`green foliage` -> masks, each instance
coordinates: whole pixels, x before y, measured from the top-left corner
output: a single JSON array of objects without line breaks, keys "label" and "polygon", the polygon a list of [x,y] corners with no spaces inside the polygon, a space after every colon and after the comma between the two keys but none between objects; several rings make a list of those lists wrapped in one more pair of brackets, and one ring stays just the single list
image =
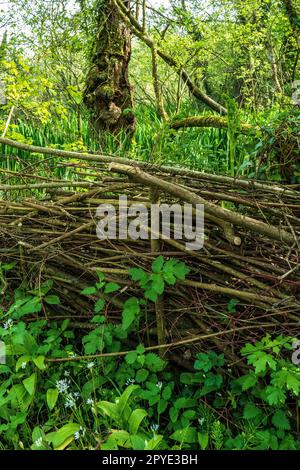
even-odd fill
[{"label": "green foliage", "polygon": [[150,300],[155,303],[158,297],[165,291],[165,284],[169,285],[173,285],[176,283],[177,279],[184,280],[190,269],[183,263],[174,259],[170,259],[165,261],[163,257],[159,256],[152,262],[152,273],[150,274],[140,268],[133,268],[129,269],[129,273],[133,281],[138,281],[141,288],[143,289],[145,298]]}]

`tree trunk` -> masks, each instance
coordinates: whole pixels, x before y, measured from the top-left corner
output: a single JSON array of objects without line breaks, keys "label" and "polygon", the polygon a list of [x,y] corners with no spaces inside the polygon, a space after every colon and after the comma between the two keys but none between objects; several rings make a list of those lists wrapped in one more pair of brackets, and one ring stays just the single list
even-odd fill
[{"label": "tree trunk", "polygon": [[105,0],[100,3],[99,10],[98,29],[94,47],[94,54],[89,72],[86,81],[86,85],[84,93],[84,102],[91,111],[91,124],[97,135],[106,130],[116,134],[122,130],[130,134],[133,133],[135,126],[135,120],[132,108],[133,104],[131,94],[131,89],[128,77],[128,69],[131,52],[131,33],[124,23],[119,13],[112,0]]}]

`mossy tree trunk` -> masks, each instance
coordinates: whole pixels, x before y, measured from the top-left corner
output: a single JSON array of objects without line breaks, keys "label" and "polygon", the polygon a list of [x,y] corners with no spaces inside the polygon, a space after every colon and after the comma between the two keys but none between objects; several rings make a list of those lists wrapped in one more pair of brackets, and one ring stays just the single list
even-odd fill
[{"label": "mossy tree trunk", "polygon": [[[118,10],[112,0],[103,0],[99,2],[98,21],[98,28],[97,35],[95,40],[93,57],[90,69],[88,73],[84,95],[84,101],[91,112],[91,124],[97,135],[106,130],[116,134],[123,129],[130,134],[134,131],[135,123],[135,119],[132,110],[132,102],[131,89],[128,77],[128,69],[131,52],[131,33],[120,16]],[[128,2],[124,2],[128,6]]]}]

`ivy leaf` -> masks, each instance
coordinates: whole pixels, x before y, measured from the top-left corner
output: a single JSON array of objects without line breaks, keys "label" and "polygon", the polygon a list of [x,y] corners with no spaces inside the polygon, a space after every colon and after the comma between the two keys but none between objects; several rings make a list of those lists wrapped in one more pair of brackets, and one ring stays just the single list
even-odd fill
[{"label": "ivy leaf", "polygon": [[272,418],[272,422],[275,427],[281,430],[290,430],[290,424],[286,414],[283,410],[280,410],[276,411]]}]

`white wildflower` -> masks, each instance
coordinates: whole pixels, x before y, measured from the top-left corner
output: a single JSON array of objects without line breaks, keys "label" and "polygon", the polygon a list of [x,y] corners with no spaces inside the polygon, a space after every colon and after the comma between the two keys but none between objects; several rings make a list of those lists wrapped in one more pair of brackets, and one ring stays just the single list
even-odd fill
[{"label": "white wildflower", "polygon": [[128,379],[125,383],[126,386],[128,386],[135,383],[135,379],[129,378],[131,379]]},{"label": "white wildflower", "polygon": [[87,368],[89,369],[91,369],[95,366],[95,362],[90,362],[87,364]]},{"label": "white wildflower", "polygon": [[152,423],[150,426],[151,432],[152,430],[155,434],[156,432],[159,428],[159,425],[155,423]]},{"label": "white wildflower", "polygon": [[65,379],[61,379],[61,380],[56,381],[56,387],[60,393],[64,393],[69,389],[70,385],[70,381],[69,381]]},{"label": "white wildflower", "polygon": [[160,390],[162,388],[163,384],[160,380],[159,383],[158,381],[156,385]]},{"label": "white wildflower", "polygon": [[41,436],[40,438],[37,439],[34,443],[35,446],[37,447],[41,447],[42,445],[43,440]]},{"label": "white wildflower", "polygon": [[85,433],[86,433],[86,429],[82,427],[80,427],[80,428],[76,433],[75,431],[74,438],[76,440],[80,439],[80,437],[84,437]]},{"label": "white wildflower", "polygon": [[13,324],[13,320],[12,319],[8,319],[3,325],[3,328],[6,330],[11,328]]},{"label": "white wildflower", "polygon": [[86,400],[86,404],[89,405],[93,406],[94,404],[94,400],[90,398],[89,398]]},{"label": "white wildflower", "polygon": [[76,401],[72,395],[73,394],[68,394],[66,398],[65,405],[66,408],[74,408],[76,405]]},{"label": "white wildflower", "polygon": [[25,369],[27,365],[27,363],[26,362],[22,362],[21,367],[23,369]]}]

